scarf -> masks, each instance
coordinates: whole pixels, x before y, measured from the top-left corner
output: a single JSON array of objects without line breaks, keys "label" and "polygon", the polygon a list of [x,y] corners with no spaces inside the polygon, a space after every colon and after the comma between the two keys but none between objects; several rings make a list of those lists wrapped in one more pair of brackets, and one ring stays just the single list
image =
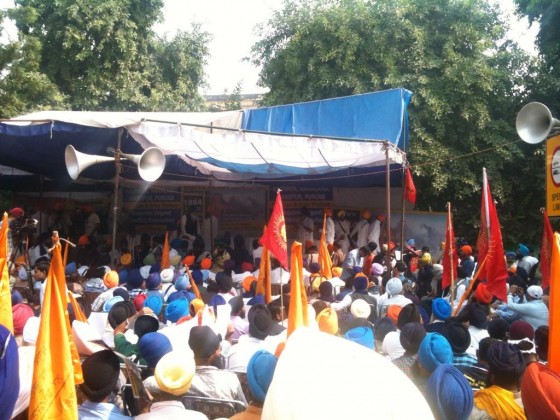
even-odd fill
[{"label": "scarf", "polygon": [[514,420],[527,420],[523,409],[514,401],[514,393],[498,386],[493,385],[488,388],[477,391],[474,397],[474,403],[478,409],[484,410],[493,418],[499,420],[503,419]]}]

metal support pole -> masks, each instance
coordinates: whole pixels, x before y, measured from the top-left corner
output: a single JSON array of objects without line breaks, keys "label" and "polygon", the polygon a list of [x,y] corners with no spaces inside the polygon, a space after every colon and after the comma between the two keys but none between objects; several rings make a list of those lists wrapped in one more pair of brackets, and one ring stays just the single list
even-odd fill
[{"label": "metal support pole", "polygon": [[401,226],[401,230],[400,247],[401,251],[400,260],[403,261],[404,251],[404,240],[405,242],[404,236],[405,224],[406,202],[406,167],[407,166],[403,165],[402,178],[402,203]]},{"label": "metal support pole", "polygon": [[391,197],[390,174],[390,160],[389,151],[390,145],[387,141],[385,146],[386,156],[386,219],[386,242],[387,246],[386,261],[387,273],[392,277],[391,254],[389,248],[389,244],[391,240]]},{"label": "metal support pole", "polygon": [[112,241],[111,260],[114,265],[116,262],[116,241],[117,227],[118,205],[119,183],[120,174],[121,168],[121,146],[122,128],[118,128],[117,148],[115,154],[115,182],[114,195],[113,218]]}]

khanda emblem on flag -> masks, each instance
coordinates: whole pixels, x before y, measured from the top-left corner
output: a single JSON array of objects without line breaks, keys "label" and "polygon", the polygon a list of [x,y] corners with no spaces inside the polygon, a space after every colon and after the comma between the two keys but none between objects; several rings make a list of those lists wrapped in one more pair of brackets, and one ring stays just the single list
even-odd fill
[{"label": "khanda emblem on flag", "polygon": [[262,242],[286,270],[288,268],[287,241],[286,236],[285,220],[280,192],[280,190],[278,190],[276,200],[267,227],[266,232],[261,239]]}]

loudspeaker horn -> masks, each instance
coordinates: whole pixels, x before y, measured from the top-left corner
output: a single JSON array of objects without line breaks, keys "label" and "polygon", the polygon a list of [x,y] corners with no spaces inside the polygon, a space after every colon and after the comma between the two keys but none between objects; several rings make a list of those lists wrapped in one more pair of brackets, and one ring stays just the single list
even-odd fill
[{"label": "loudspeaker horn", "polygon": [[79,176],[82,171],[90,166],[98,163],[115,161],[114,157],[108,157],[95,155],[91,155],[79,152],[71,145],[67,145],[65,149],[65,161],[66,167],[71,179],[76,180]]},{"label": "loudspeaker horn", "polygon": [[152,182],[158,179],[162,174],[165,168],[166,161],[163,153],[158,147],[150,147],[144,151],[141,155],[137,155],[121,153],[122,156],[135,163],[138,167],[138,171],[141,178],[146,181]]},{"label": "loudspeaker horn", "polygon": [[523,107],[518,114],[516,120],[516,129],[519,136],[524,142],[531,144],[536,144],[541,142],[546,139],[554,128],[560,126],[560,121],[554,118],[549,110],[544,104],[536,102],[531,102]]}]

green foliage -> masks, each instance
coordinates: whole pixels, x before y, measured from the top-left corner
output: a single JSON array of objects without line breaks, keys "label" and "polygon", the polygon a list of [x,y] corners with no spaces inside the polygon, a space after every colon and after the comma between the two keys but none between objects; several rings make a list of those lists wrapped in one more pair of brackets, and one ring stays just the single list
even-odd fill
[{"label": "green foliage", "polygon": [[146,110],[175,111],[179,110],[192,111],[200,109],[203,101],[197,90],[203,79],[203,67],[205,58],[208,53],[207,46],[208,35],[195,26],[191,32],[178,33],[172,40],[158,39],[153,30],[153,25],[162,19],[163,0],[59,0],[55,2],[38,0],[16,0],[16,8],[10,11],[23,39],[37,41],[40,46],[39,69],[66,97],[72,110],[110,110],[127,111]]},{"label": "green foliage", "polygon": [[225,103],[224,111],[235,110],[241,110],[241,99],[242,101],[241,95],[242,83],[239,81],[230,95],[227,90],[224,92],[227,96]]},{"label": "green foliage", "polygon": [[525,238],[533,240],[540,229],[531,229],[527,223],[540,220],[539,208],[544,202],[544,161],[540,149],[521,144],[515,132],[514,119],[524,100],[526,76],[532,67],[531,61],[513,42],[505,40],[506,28],[497,9],[485,0],[411,0],[371,1],[360,0],[288,1],[260,31],[261,39],[253,48],[253,62],[262,66],[259,84],[271,88],[262,101],[268,105],[307,101],[400,87],[410,89],[414,93],[410,110],[411,143],[409,159],[416,177],[420,209],[443,211],[449,200],[455,209],[456,234],[475,242],[479,222],[482,167],[487,168],[494,197],[497,201],[506,242]]}]

